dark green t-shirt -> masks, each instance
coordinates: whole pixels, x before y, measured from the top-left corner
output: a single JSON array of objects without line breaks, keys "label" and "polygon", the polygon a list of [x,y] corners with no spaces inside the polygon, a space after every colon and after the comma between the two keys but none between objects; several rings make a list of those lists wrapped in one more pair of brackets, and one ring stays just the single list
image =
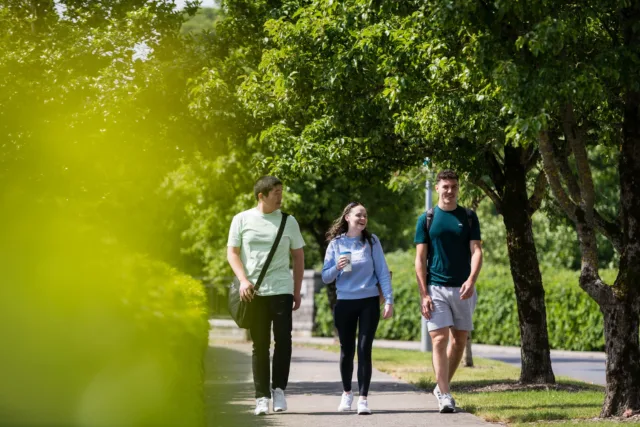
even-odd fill
[{"label": "dark green t-shirt", "polygon": [[417,223],[414,244],[427,244],[429,249],[428,267],[429,265],[428,285],[437,286],[460,287],[469,277],[471,270],[471,261],[470,240],[481,240],[479,221],[475,213],[472,211],[470,228],[466,210],[459,206],[454,211],[445,211],[436,206],[434,210],[434,214],[428,237],[426,233],[426,212],[420,216]]}]

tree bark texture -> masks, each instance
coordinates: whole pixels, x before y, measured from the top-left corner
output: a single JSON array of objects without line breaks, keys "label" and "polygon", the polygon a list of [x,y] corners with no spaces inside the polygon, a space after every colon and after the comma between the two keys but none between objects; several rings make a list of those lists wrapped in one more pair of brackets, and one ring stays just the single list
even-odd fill
[{"label": "tree bark texture", "polygon": [[640,412],[640,353],[639,330],[640,308],[640,92],[630,90],[625,97],[625,105],[623,131],[623,140],[619,165],[621,190],[621,205],[623,237],[623,250],[621,257],[618,276],[612,288],[614,303],[600,306],[604,316],[605,348],[607,356],[606,371],[606,394],[601,416],[606,417]]},{"label": "tree bark texture", "polygon": [[605,338],[605,350],[607,355],[606,366],[606,388],[605,399],[600,416],[602,417],[619,416],[632,413],[638,413],[640,409],[640,355],[638,333],[639,328],[638,311],[630,301],[621,301],[617,304],[603,307]]},{"label": "tree bark texture", "polygon": [[472,348],[472,333],[473,332],[469,331],[465,348],[463,355],[462,362],[464,367],[473,367],[474,365],[473,361]]},{"label": "tree bark texture", "polygon": [[531,218],[529,213],[526,183],[526,174],[521,148],[506,146],[505,150],[504,173],[504,190],[502,200],[502,212],[507,235],[507,243],[512,277],[514,282],[521,336],[521,357],[522,363],[520,383],[556,383],[551,364],[543,285],[533,235]]}]

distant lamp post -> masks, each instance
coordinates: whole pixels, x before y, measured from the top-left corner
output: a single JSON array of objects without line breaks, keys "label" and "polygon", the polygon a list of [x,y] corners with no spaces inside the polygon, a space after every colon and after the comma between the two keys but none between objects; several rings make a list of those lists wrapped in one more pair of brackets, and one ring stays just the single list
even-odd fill
[{"label": "distant lamp post", "polygon": [[[430,162],[430,158],[425,158],[423,165],[425,172],[426,176],[425,189],[425,201],[426,199],[425,208],[425,212],[429,210],[432,206],[432,198]],[[424,316],[420,315],[421,323],[421,344],[420,348],[422,352],[432,351],[432,344],[428,330],[427,320]]]}]

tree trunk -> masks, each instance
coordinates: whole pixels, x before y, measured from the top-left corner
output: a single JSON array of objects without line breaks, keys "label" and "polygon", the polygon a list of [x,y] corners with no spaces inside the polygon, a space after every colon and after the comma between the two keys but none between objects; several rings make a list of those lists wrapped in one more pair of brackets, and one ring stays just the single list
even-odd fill
[{"label": "tree trunk", "polygon": [[606,396],[600,417],[621,416],[628,410],[637,413],[640,409],[640,349],[638,336],[639,330],[638,312],[633,308],[631,303],[620,301],[619,304],[602,307],[604,317],[605,347],[607,356],[606,365]]},{"label": "tree trunk", "polygon": [[630,90],[625,97],[625,103],[622,150],[620,159],[621,208],[623,228],[623,245],[618,276],[612,289],[614,304],[599,304],[604,315],[605,347],[607,356],[606,371],[606,395],[600,417],[606,417],[640,412],[640,353],[639,330],[640,306],[640,178],[640,102],[640,92]]},{"label": "tree trunk", "polygon": [[472,333],[473,332],[469,331],[467,341],[463,355],[463,360],[462,358],[463,366],[466,367],[473,367],[474,365],[473,361],[472,348]]},{"label": "tree trunk", "polygon": [[510,267],[514,284],[518,310],[521,339],[521,359],[522,363],[520,383],[555,383],[555,377],[552,368],[550,356],[543,285],[533,235],[531,218],[529,213],[526,183],[526,172],[522,159],[522,149],[508,146],[505,149],[504,174],[504,193],[502,201],[502,212],[506,230]]}]

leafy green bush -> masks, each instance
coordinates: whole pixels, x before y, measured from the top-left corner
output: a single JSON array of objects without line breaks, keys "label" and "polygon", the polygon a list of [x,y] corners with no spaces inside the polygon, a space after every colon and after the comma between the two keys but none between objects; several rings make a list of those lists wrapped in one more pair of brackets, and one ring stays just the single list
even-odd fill
[{"label": "leafy green bush", "polygon": [[0,252],[7,255],[1,263],[5,277],[12,285],[0,288],[0,299],[6,303],[0,316],[0,325],[5,351],[0,354],[0,375],[6,384],[20,384],[0,397],[0,406],[11,409],[3,414],[3,425],[164,426],[200,426],[204,424],[203,361],[208,339],[207,304],[201,283],[160,262],[129,253],[114,243],[86,231],[79,238],[75,223],[47,222],[46,230],[36,235],[26,233],[35,221],[26,221],[9,230],[23,239],[13,239],[12,251],[8,252],[6,242],[0,238]]},{"label": "leafy green bush", "polygon": [[333,315],[331,311],[327,294],[327,287],[324,287],[320,292],[315,294],[314,299],[314,305],[315,309],[314,318],[314,328],[313,332],[314,336],[329,337],[333,336]]},{"label": "leafy green bush", "polygon": [[[604,351],[603,317],[597,305],[578,285],[579,272],[559,269],[546,269],[542,271],[545,294],[549,340],[551,348],[579,351]],[[478,303],[474,317],[475,329],[473,335],[474,342],[501,345],[520,345],[520,338],[517,307],[509,268],[502,266],[485,266],[478,281]],[[614,270],[602,270],[601,274],[606,281],[612,284],[617,272]]]},{"label": "leafy green bush", "polygon": [[[578,285],[579,272],[559,269],[543,269],[549,338],[551,348],[581,351],[602,351],[604,347],[603,324],[602,315],[597,305]],[[473,340],[477,343],[516,346],[520,345],[518,314],[511,274],[508,266],[496,265],[485,265],[478,280],[478,304],[475,312]],[[418,293],[413,265],[415,251],[388,253],[387,260],[393,273],[393,280],[395,304],[394,317],[390,320],[380,322],[376,337],[380,339],[418,340],[420,336],[420,314]],[[316,296],[317,311],[315,333],[321,336],[331,336],[333,318],[330,312],[326,295],[324,290]],[[604,270],[600,272],[605,281],[612,283],[617,273],[615,270]]]}]

